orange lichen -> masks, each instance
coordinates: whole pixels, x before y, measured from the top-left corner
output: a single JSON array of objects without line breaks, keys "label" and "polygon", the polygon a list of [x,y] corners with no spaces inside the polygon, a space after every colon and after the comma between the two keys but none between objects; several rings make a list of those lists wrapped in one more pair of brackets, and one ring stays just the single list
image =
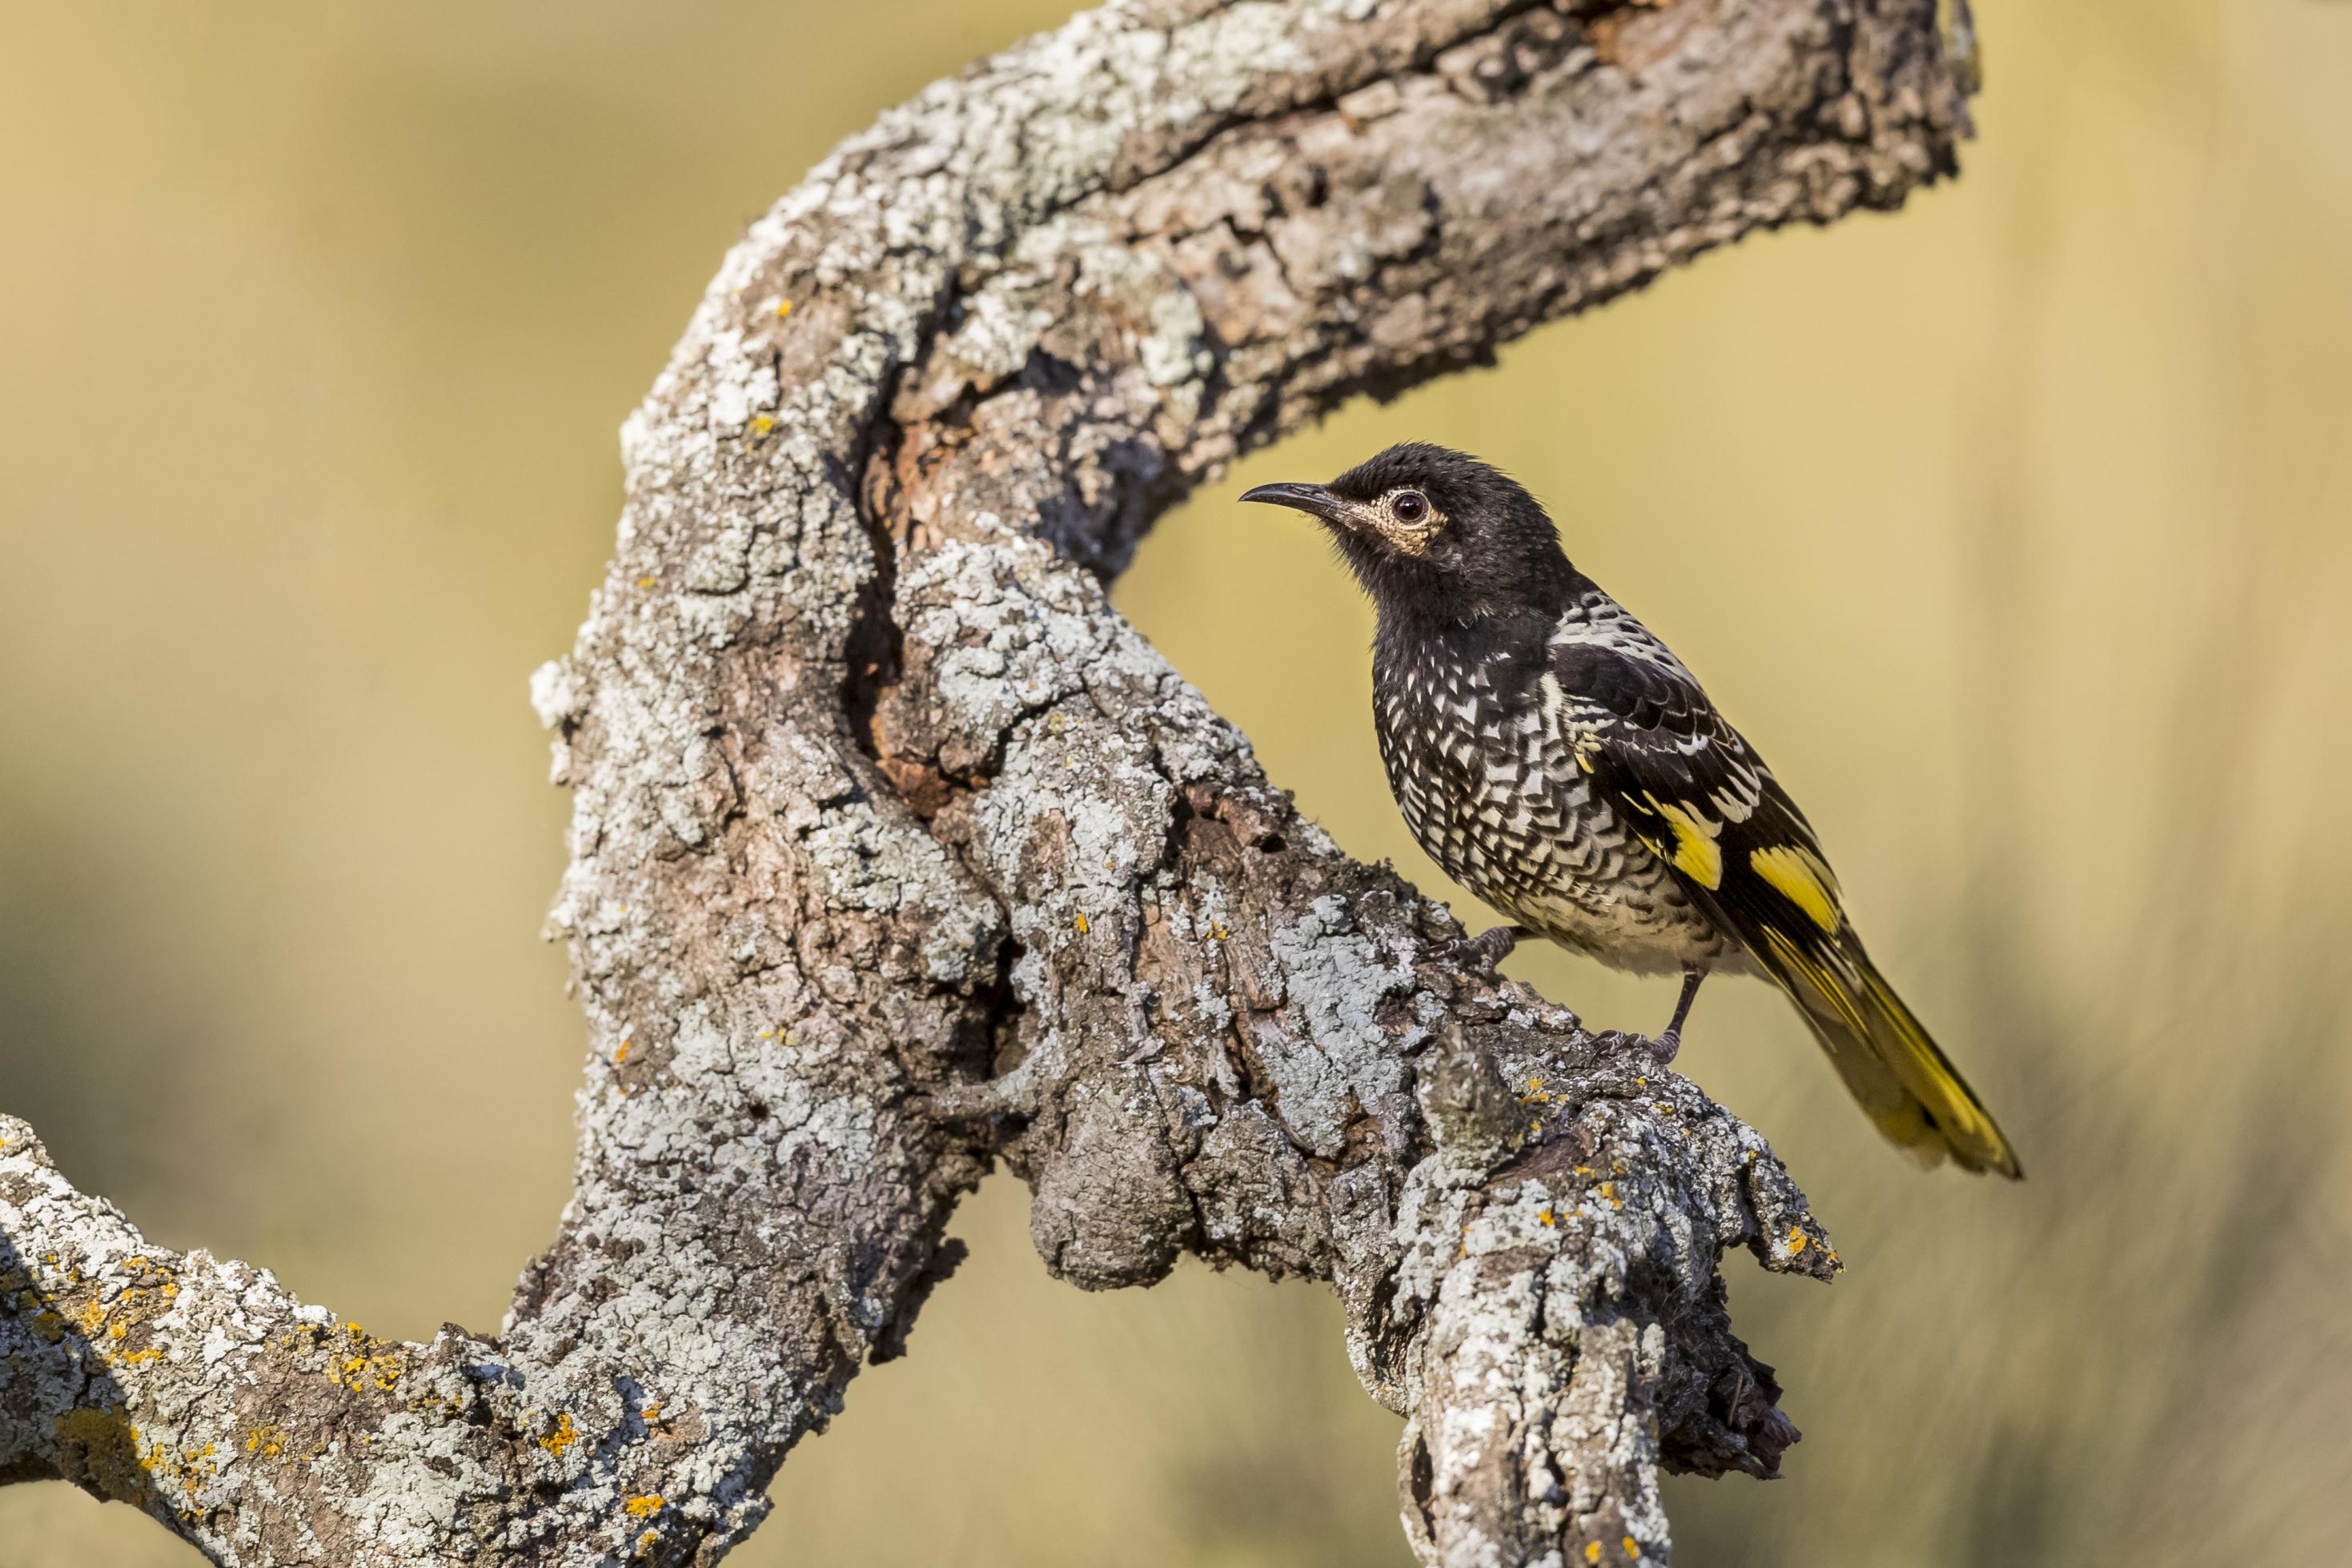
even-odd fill
[{"label": "orange lichen", "polygon": [[1792,1228],[1789,1237],[1789,1247],[1792,1255],[1801,1253],[1809,1244],[1810,1239],[1800,1229]]}]

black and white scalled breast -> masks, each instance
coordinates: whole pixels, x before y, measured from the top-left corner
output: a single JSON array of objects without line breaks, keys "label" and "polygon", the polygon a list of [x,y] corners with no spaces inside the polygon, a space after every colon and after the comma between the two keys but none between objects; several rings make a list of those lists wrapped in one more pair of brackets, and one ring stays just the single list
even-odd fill
[{"label": "black and white scalled breast", "polygon": [[1558,670],[1559,635],[1584,624],[1581,608],[1561,622],[1488,623],[1466,634],[1387,649],[1376,673],[1377,726],[1393,793],[1418,841],[1446,872],[1506,914],[1563,944],[1635,971],[1670,973],[1687,964],[1715,967],[1738,959],[1739,948],[1712,924],[1579,758],[1596,726],[1615,721],[1608,706],[1591,705]]}]

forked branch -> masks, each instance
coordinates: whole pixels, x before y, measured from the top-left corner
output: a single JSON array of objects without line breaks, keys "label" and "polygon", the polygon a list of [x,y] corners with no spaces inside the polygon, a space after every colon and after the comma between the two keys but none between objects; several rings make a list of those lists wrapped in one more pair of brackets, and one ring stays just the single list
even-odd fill
[{"label": "forked branch", "polygon": [[1717,1261],[1738,1245],[1773,1269],[1829,1274],[1835,1256],[1764,1143],[1676,1075],[1598,1051],[1565,1009],[1443,958],[1454,921],[1391,874],[1349,862],[1266,780],[1240,737],[1107,604],[1106,587],[1153,517],[1230,460],[1361,392],[1391,393],[1749,231],[1892,204],[1951,165],[1965,101],[1930,0],[1718,0],[1543,5],[1519,0],[1136,0],[1106,7],[936,86],[842,148],[736,246],[625,442],[628,498],[614,561],[572,653],[534,683],[576,810],[557,911],[591,1030],[574,1198],[499,1333],[387,1343],[295,1300],[256,1268],[152,1249],[111,1207],[73,1190],[21,1124],[0,1118],[0,1479],[58,1477],[139,1505],[226,1563],[705,1563],[755,1527],[787,1448],[823,1423],[864,1361],[898,1354],[920,1300],[955,1261],[944,1234],[955,1200],[1001,1159],[1033,1184],[1034,1241],[1056,1273],[1087,1288],[1152,1282],[1183,1253],[1335,1285],[1365,1387],[1409,1420],[1402,1460],[1407,1534],[1433,1564],[1664,1559],[1658,1468],[1770,1473],[1793,1436],[1769,1375],[1729,1333]]}]

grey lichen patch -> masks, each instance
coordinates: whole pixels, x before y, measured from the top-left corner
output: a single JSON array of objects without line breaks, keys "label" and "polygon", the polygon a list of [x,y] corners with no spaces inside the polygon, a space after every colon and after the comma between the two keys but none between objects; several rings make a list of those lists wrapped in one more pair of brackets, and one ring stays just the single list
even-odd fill
[{"label": "grey lichen patch", "polygon": [[1416,989],[1415,976],[1402,955],[1383,955],[1357,930],[1344,898],[1326,894],[1296,918],[1269,931],[1269,946],[1285,978],[1287,1004],[1303,1025],[1297,1032],[1268,1029],[1258,1035],[1258,1052],[1276,1087],[1278,1113],[1312,1152],[1328,1158],[1339,1154],[1349,1113],[1397,1116],[1406,1114],[1407,1073],[1396,1049],[1401,1042],[1381,1018],[1381,1003]]}]

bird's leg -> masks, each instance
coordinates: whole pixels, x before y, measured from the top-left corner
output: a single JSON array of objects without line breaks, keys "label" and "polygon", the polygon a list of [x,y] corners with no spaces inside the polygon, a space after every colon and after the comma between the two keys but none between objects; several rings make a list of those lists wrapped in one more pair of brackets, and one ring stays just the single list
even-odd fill
[{"label": "bird's leg", "polygon": [[1687,1017],[1706,971],[1696,966],[1685,964],[1682,988],[1668,1027],[1650,1041],[1652,1049],[1662,1065],[1672,1063],[1678,1053],[1681,1030]]},{"label": "bird's leg", "polygon": [[1452,943],[1443,951],[1445,957],[1455,960],[1470,960],[1488,968],[1494,967],[1511,953],[1520,940],[1535,934],[1531,927],[1521,925],[1507,925],[1492,927],[1476,936]]},{"label": "bird's leg", "polygon": [[1687,963],[1684,967],[1683,986],[1668,1027],[1656,1036],[1647,1036],[1623,1031],[1611,1030],[1595,1037],[1596,1043],[1606,1049],[1627,1049],[1638,1045],[1651,1051],[1660,1065],[1670,1064],[1678,1054],[1681,1030],[1707,971]]}]

